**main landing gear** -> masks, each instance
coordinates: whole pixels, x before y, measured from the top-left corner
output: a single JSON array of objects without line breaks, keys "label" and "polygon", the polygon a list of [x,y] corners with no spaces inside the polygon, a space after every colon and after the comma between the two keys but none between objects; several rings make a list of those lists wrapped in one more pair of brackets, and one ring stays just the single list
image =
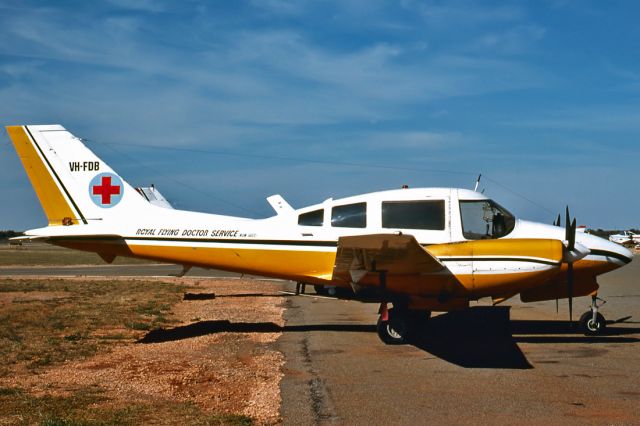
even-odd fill
[{"label": "main landing gear", "polygon": [[377,323],[377,334],[384,343],[398,345],[407,343],[413,335],[425,326],[431,315],[431,311],[425,310],[410,310],[400,304],[396,305],[389,310],[386,302],[382,302],[379,311],[379,317]]},{"label": "main landing gear", "polygon": [[[580,328],[584,333],[586,335],[598,335],[603,333],[606,326],[606,322],[604,316],[598,312],[599,308],[607,302],[595,296],[592,297],[591,309],[583,314],[580,318],[579,322]],[[598,301],[603,302],[598,306]]]},{"label": "main landing gear", "polygon": [[[379,273],[380,286],[379,286],[382,299],[379,310],[379,317],[377,323],[377,334],[384,343],[397,345],[409,343],[410,338],[426,324],[431,315],[431,311],[425,310],[410,310],[408,300],[397,297],[392,297],[386,290],[386,270],[377,270],[375,260],[372,263],[371,271]],[[392,300],[393,308],[388,309],[388,300]]]}]

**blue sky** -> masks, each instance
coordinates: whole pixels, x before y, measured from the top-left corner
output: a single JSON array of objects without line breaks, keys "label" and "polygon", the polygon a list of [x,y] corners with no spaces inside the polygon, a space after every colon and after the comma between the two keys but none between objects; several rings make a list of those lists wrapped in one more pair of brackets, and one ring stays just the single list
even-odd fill
[{"label": "blue sky", "polygon": [[[132,185],[155,184],[179,208],[255,217],[272,214],[264,198],[280,192],[295,208],[327,199],[402,186],[448,186],[472,188],[477,174],[482,172],[484,192],[521,217],[548,222],[569,203],[579,222],[595,228],[640,228],[638,178],[640,119],[640,4],[635,2],[550,0],[515,2],[341,0],[337,1],[164,1],[136,0],[35,2],[4,0],[0,8],[0,115],[3,124],[61,124],[80,137]],[[46,220],[5,132],[0,139],[0,229],[22,229],[43,226]]]}]

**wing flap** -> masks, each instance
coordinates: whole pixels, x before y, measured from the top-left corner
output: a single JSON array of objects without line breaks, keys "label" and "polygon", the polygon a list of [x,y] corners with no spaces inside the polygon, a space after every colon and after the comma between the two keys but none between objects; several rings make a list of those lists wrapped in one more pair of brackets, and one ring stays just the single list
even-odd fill
[{"label": "wing flap", "polygon": [[333,273],[333,279],[343,281],[357,283],[369,272],[386,271],[388,275],[417,275],[425,273],[433,273],[444,269],[444,265],[440,261],[425,250],[412,235],[382,234],[371,234],[367,235],[339,237],[337,252]]}]

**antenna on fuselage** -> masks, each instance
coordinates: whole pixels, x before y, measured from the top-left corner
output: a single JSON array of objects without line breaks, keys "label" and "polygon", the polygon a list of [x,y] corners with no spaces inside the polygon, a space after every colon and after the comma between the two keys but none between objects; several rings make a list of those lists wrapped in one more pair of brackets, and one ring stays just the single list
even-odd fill
[{"label": "antenna on fuselage", "polygon": [[481,178],[481,176],[483,175],[479,174],[475,184],[474,191],[476,191],[477,192]]}]

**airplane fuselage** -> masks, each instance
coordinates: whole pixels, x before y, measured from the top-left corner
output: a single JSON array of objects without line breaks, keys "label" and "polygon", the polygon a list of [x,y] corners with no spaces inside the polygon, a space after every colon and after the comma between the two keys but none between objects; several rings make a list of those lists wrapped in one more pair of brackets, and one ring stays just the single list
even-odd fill
[{"label": "airplane fuselage", "polygon": [[[473,299],[490,296],[505,296],[530,288],[549,286],[564,281],[564,270],[552,261],[531,241],[524,245],[515,243],[521,240],[564,240],[564,228],[512,218],[506,229],[496,231],[493,221],[494,211],[507,217],[511,214],[480,193],[463,189],[443,188],[417,188],[385,191],[335,200],[283,213],[267,219],[251,219],[174,210],[149,205],[150,211],[142,217],[134,217],[125,222],[99,221],[80,227],[50,227],[37,230],[38,235],[50,234],[52,243],[72,248],[97,252],[107,258],[111,256],[128,256],[293,280],[316,284],[348,287],[350,283],[334,279],[333,275],[338,239],[345,236],[391,233],[412,234],[425,249],[440,258],[449,271],[435,278],[438,283],[420,291],[420,279],[412,276],[392,283],[395,291],[419,293],[424,296],[438,295],[449,286],[457,296]],[[631,252],[620,246],[590,234],[578,233],[576,241],[589,249],[591,253],[573,264],[578,275],[576,294],[589,293],[597,289],[596,276],[628,263],[631,259]],[[473,241],[482,241],[485,247],[488,240],[495,241],[495,251],[481,254],[473,251]],[[56,228],[65,235],[57,235]]]}]

